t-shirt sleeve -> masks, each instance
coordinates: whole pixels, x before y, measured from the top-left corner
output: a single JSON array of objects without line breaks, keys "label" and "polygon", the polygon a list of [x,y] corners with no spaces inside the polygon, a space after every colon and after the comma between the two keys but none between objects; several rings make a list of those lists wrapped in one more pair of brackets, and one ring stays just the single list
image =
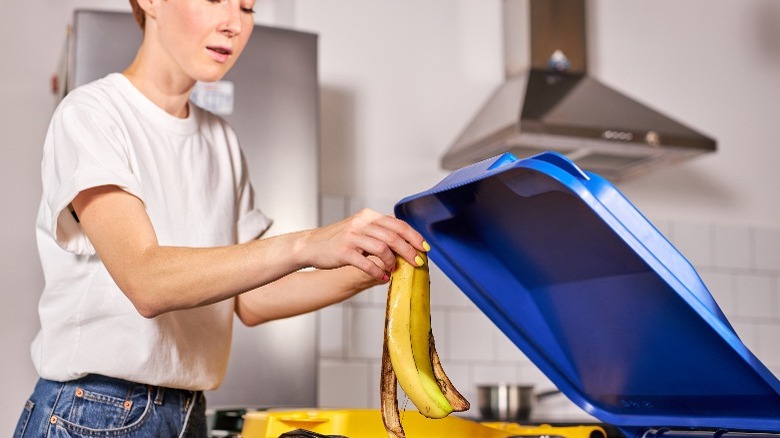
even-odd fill
[{"label": "t-shirt sleeve", "polygon": [[265,215],[260,209],[255,206],[255,194],[249,176],[246,161],[241,154],[241,173],[238,190],[238,205],[239,211],[237,227],[238,235],[238,243],[242,243],[259,238],[269,229],[272,224],[272,220]]},{"label": "t-shirt sleeve", "polygon": [[63,102],[53,116],[45,142],[42,161],[43,206],[47,214],[48,230],[62,249],[81,255],[94,255],[95,251],[69,207],[71,202],[79,192],[90,188],[107,185],[115,185],[143,200],[138,180],[133,174],[126,136],[120,123],[105,109],[85,103],[73,102]]}]

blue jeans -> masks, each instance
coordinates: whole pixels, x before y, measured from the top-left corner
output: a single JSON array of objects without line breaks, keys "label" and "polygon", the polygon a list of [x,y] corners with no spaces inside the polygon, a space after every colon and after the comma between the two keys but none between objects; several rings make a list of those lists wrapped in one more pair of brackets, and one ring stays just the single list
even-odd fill
[{"label": "blue jeans", "polygon": [[25,405],[13,437],[182,437],[205,438],[207,434],[205,407],[205,398],[200,391],[190,391],[150,386],[97,375],[89,375],[83,378],[66,382],[57,382],[39,379],[32,395]]}]

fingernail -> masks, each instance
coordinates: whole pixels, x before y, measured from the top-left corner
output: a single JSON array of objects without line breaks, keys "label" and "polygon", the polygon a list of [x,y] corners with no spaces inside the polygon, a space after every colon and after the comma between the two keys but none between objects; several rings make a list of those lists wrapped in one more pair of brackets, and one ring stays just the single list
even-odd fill
[{"label": "fingernail", "polygon": [[415,257],[415,261],[419,267],[422,267],[424,265],[424,261],[421,256],[418,255]]},{"label": "fingernail", "polygon": [[385,273],[382,279],[383,282],[385,282],[389,281],[389,276],[386,274]]},{"label": "fingernail", "polygon": [[429,252],[431,249],[430,245],[426,242],[428,241],[423,241],[422,245],[423,245],[424,250],[427,252]]}]

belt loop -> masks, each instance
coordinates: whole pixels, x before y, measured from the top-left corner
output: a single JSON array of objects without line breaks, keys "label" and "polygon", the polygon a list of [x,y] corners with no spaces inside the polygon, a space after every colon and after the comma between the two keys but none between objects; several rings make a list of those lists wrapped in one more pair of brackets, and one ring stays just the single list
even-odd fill
[{"label": "belt loop", "polygon": [[156,388],[156,392],[154,402],[155,405],[161,405],[163,404],[164,394],[164,387],[158,386],[157,387],[153,387],[151,388]]}]

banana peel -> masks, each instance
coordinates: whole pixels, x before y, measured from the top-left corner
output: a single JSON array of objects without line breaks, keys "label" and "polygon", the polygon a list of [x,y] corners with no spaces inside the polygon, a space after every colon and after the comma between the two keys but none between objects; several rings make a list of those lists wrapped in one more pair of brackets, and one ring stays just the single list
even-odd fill
[{"label": "banana peel", "polygon": [[455,412],[460,412],[470,410],[470,402],[458,391],[444,371],[441,361],[436,350],[432,329],[429,333],[429,342],[430,358],[433,368],[434,375],[441,390]]},{"label": "banana peel", "polygon": [[381,414],[383,422],[389,438],[405,438],[405,434],[400,419],[397,396],[397,379],[392,366],[390,359],[385,335],[385,341],[383,347],[381,374],[380,382],[381,404]]},{"label": "banana peel", "polygon": [[455,411],[463,411],[469,409],[469,402],[459,393],[445,373],[436,350],[430,320],[430,281],[427,256],[421,252],[422,266],[414,266],[401,257],[397,257],[396,270],[392,273],[388,290],[380,383],[381,409],[384,424],[390,438],[406,438],[399,416],[396,386],[400,386],[422,415],[435,419],[443,418]]}]

